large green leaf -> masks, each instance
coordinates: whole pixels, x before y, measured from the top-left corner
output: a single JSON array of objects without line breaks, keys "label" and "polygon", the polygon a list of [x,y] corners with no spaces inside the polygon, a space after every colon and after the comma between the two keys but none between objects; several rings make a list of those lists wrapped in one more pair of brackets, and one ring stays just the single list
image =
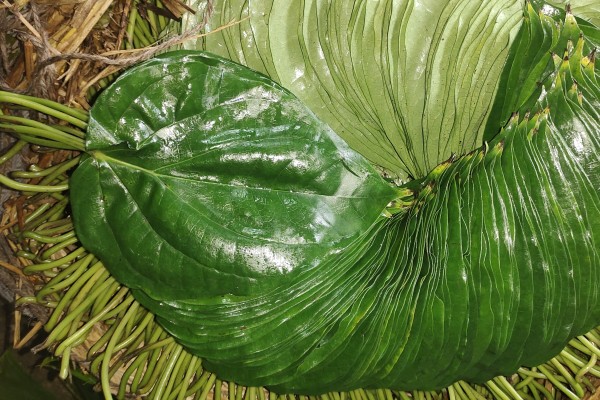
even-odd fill
[{"label": "large green leaf", "polygon": [[403,180],[422,177],[435,166],[453,154],[463,154],[479,146],[502,68],[521,21],[523,2],[519,0],[481,1],[466,0],[384,1],[310,0],[300,1],[278,0],[213,0],[215,12],[207,30],[211,31],[235,19],[241,23],[206,36],[196,46],[242,63],[268,75],[289,89],[356,150],[390,174]]},{"label": "large green leaf", "polygon": [[277,285],[296,270],[316,266],[328,254],[337,252],[370,227],[397,192],[381,179],[361,156],[351,150],[292,95],[265,77],[234,63],[206,54],[180,52],[154,59],[125,74],[98,99],[91,113],[86,140],[87,156],[72,177],[72,204],[78,235],[89,250],[101,257],[116,278],[133,288],[140,288],[163,299],[175,299],[222,294],[249,295]]}]

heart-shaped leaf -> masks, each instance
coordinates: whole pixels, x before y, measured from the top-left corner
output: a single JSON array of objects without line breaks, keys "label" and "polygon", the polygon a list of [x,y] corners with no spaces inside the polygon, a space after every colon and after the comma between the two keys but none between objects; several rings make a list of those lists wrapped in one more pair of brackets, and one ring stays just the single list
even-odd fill
[{"label": "heart-shaped leaf", "polygon": [[350,149],[291,94],[265,77],[230,61],[198,52],[178,52],[156,58],[125,74],[98,99],[92,111],[86,141],[88,154],[72,177],[72,204],[78,236],[89,250],[101,257],[115,277],[132,288],[138,288],[166,300],[222,294],[246,295],[277,286],[296,270],[315,267],[327,255],[339,251],[369,228],[396,194],[395,190],[379,177],[364,158]]}]

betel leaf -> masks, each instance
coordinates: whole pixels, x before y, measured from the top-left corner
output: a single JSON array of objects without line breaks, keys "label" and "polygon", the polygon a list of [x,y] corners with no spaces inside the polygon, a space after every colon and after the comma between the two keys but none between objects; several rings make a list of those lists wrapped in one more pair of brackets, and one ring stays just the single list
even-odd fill
[{"label": "betel leaf", "polygon": [[[508,121],[514,113],[528,113],[546,89],[540,83],[540,79],[552,73],[554,67],[553,58],[568,55],[570,49],[576,44],[583,46],[578,51],[582,54],[591,54],[600,43],[600,30],[593,26],[580,28],[573,13],[564,14],[564,10],[555,9],[546,5],[543,12],[538,12],[530,4],[524,17],[531,22],[520,31],[515,45],[511,51],[499,83],[498,94],[490,114],[484,136],[484,140],[491,140]],[[557,23],[565,26],[560,36],[554,27],[553,20]],[[586,36],[586,41],[578,41],[580,33]],[[582,79],[579,72],[574,70],[576,80]]]},{"label": "betel leaf", "polygon": [[[383,1],[311,0],[300,1],[278,0],[212,0],[214,10],[207,29],[211,33],[199,40],[195,47],[210,51],[263,72],[289,89],[349,144],[353,148],[400,181],[423,177],[434,167],[454,154],[463,154],[480,146],[496,88],[511,45],[522,22],[523,0],[478,1],[468,0],[387,0]],[[213,32],[230,21],[241,21],[226,29]]]},{"label": "betel leaf", "polygon": [[98,99],[91,113],[86,139],[87,156],[72,177],[72,204],[78,235],[89,250],[101,257],[115,277],[132,288],[143,288],[145,292],[166,300],[218,295],[249,295],[277,286],[296,270],[317,266],[326,255],[339,251],[371,226],[397,191],[379,177],[364,158],[350,149],[291,94],[265,77],[232,62],[198,52],[177,52],[151,60],[126,73]]}]

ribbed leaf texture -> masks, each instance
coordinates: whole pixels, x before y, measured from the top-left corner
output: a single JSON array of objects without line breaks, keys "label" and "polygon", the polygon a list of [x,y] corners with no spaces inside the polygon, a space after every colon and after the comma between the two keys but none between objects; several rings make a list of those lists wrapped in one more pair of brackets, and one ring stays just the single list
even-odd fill
[{"label": "ribbed leaf texture", "polygon": [[[352,147],[399,181],[423,177],[434,167],[454,154],[463,154],[480,146],[485,125],[506,57],[522,20],[523,0],[474,1],[470,0],[384,0],[380,1],[314,0],[295,1],[283,0],[214,0],[214,12],[207,30],[213,32],[200,40],[196,46],[234,60],[266,74],[293,92]],[[240,21],[230,28],[216,32],[211,31],[233,20]]]},{"label": "ribbed leaf texture", "polygon": [[[527,6],[522,27],[495,90],[498,94],[485,129],[489,140],[480,148],[437,165],[426,177],[394,189],[288,92],[261,75],[218,57],[196,52],[173,52],[133,68],[102,94],[92,110],[87,142],[88,154],[72,177],[72,204],[77,233],[84,246],[97,254],[120,282],[132,288],[137,299],[157,315],[158,320],[183,346],[204,359],[204,365],[220,377],[250,386],[267,386],[276,391],[309,394],[358,388],[437,389],[461,379],[479,382],[548,360],[571,339],[600,323],[600,93],[593,49],[598,29],[567,14],[561,24]],[[483,57],[482,65],[496,62]]]}]

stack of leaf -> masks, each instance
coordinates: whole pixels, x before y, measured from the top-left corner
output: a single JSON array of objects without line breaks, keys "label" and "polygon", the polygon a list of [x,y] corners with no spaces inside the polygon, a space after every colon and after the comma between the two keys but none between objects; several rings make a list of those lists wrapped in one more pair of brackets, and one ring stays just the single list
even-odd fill
[{"label": "stack of leaf", "polygon": [[[337,246],[321,260],[318,245],[310,249],[316,263],[332,267],[328,277],[309,269],[296,275],[309,284],[294,296],[287,291],[274,303],[266,297],[244,302],[259,289],[270,295],[280,277],[249,270],[245,280],[230,273],[231,280],[207,284],[220,273],[205,272],[206,282],[187,273],[184,264],[171,263],[178,274],[165,274],[145,254],[128,250],[140,245],[137,226],[121,226],[148,203],[154,218],[182,250],[190,236],[173,230],[171,209],[159,213],[148,200],[161,200],[165,189],[187,196],[175,183],[197,157],[186,158],[187,151],[210,142],[243,153],[244,125],[250,118],[263,128],[262,111],[269,110],[312,127],[323,153],[337,154],[347,170],[373,187],[381,187],[361,158],[306,112],[284,89],[218,58],[180,53],[161,57],[127,73],[101,97],[90,115],[50,102],[3,93],[2,103],[27,107],[59,119],[58,127],[5,115],[3,126],[23,141],[54,148],[88,151],[81,159],[75,152],[45,168],[35,167],[14,177],[33,179],[26,184],[1,176],[3,184],[23,192],[30,211],[11,227],[13,243],[28,273],[47,277],[34,297],[21,299],[55,309],[45,328],[51,331],[45,344],[63,359],[62,375],[67,376],[69,355],[102,322],[106,328],[87,353],[91,372],[100,376],[106,397],[110,397],[109,379],[122,372],[119,398],[130,392],[158,399],[217,396],[252,399],[277,396],[260,388],[222,382],[224,376],[256,386],[266,382],[285,391],[298,386],[303,393],[335,390],[320,398],[422,398],[579,399],[592,394],[600,377],[598,315],[598,255],[594,240],[597,224],[599,97],[594,49],[600,42],[593,3],[582,5],[584,21],[547,5],[504,1],[492,4],[462,1],[432,2],[428,8],[412,2],[275,2],[215,2],[214,26],[248,15],[241,24],[203,39],[200,45],[268,74],[291,90],[351,145],[399,185],[393,203],[384,193],[371,203],[336,204],[366,216],[378,207],[386,214],[371,227],[356,225],[361,239],[352,238],[341,229]],[[353,389],[358,386],[433,388],[466,377],[482,382],[494,371],[512,372],[520,362],[541,362],[560,351],[559,355],[539,366],[475,385],[460,381],[433,392]],[[377,243],[395,247],[377,266],[384,277],[399,279],[402,290],[389,290],[389,297],[414,295],[388,302],[365,290],[382,284],[381,298],[388,299],[387,280],[352,268],[380,257]],[[228,197],[256,184],[208,162],[202,165],[214,180],[228,174]],[[314,164],[302,167],[315,181],[292,181],[286,191],[331,189]],[[419,354],[384,376],[376,366],[400,347]],[[212,124],[187,124],[203,112],[217,103],[226,121],[211,135]],[[185,90],[192,69],[211,76],[234,76],[231,81],[208,80],[199,95]],[[362,320],[390,327],[398,335],[362,337],[352,329]],[[79,238],[107,264],[77,244],[65,192],[71,182]],[[214,223],[235,232],[237,225],[227,225],[221,208],[200,211],[193,197],[183,197]],[[236,101],[237,79],[258,83],[250,103]],[[307,347],[292,347],[297,336],[314,352],[290,367],[307,375],[294,376],[285,357],[303,355]],[[568,248],[567,268],[558,271],[543,263]],[[295,125],[284,118],[285,124],[266,127],[281,152],[288,148],[277,127]],[[263,162],[304,161],[296,151],[292,160],[256,148]],[[481,281],[469,288],[467,274],[477,275],[478,264],[489,273],[488,287]],[[316,328],[304,336],[296,328],[288,338],[283,321],[299,321],[301,327]],[[216,204],[223,194],[203,190],[202,206]],[[228,157],[218,149],[216,158],[235,166],[252,157]],[[461,338],[461,323],[479,319],[481,326]],[[426,316],[401,336],[399,331],[415,314]],[[151,191],[143,183],[167,176],[161,190]],[[415,283],[443,280],[446,285],[426,286],[422,298]],[[501,261],[485,251],[494,243],[505,253]],[[116,246],[101,233],[119,226]],[[397,262],[408,275],[398,278],[386,260]],[[539,278],[520,276],[528,260]],[[184,298],[193,284],[204,285],[199,296]],[[301,310],[320,317],[305,323],[295,315]],[[242,310],[248,305],[279,329]],[[460,269],[462,259],[480,261],[473,269]],[[521,303],[514,301],[512,289],[519,278]],[[313,148],[299,132],[294,145]],[[137,192],[150,197],[134,197],[140,208],[126,208]],[[153,232],[146,232],[141,249],[151,245]],[[333,278],[342,284],[357,290],[334,290]],[[349,254],[346,260],[330,262],[337,252]],[[324,321],[333,315],[334,325],[323,333]],[[69,171],[82,160],[81,167],[70,182]],[[510,193],[530,193],[510,202]],[[182,223],[190,234],[198,225]],[[213,240],[202,254],[208,260]],[[517,230],[511,215],[523,221]],[[261,238],[259,230],[242,234]],[[344,336],[358,346],[345,347]],[[479,308],[465,307],[467,297]],[[106,195],[95,196],[98,183]],[[286,312],[287,301],[299,303]],[[20,141],[5,160],[19,151]],[[347,364],[349,351],[357,364]],[[136,122],[131,130],[122,121]],[[399,340],[403,346],[387,349]]]}]

